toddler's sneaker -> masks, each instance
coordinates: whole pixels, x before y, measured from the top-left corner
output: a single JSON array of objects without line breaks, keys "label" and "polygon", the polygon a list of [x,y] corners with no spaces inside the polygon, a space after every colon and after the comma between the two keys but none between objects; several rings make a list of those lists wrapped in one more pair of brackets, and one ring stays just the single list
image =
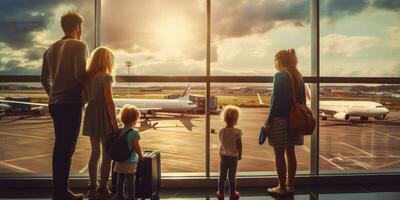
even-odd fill
[{"label": "toddler's sneaker", "polygon": [[230,200],[238,200],[240,197],[240,193],[236,191],[234,193],[230,195]]},{"label": "toddler's sneaker", "polygon": [[216,194],[218,200],[223,200],[224,198],[224,194],[219,191],[217,191]]}]

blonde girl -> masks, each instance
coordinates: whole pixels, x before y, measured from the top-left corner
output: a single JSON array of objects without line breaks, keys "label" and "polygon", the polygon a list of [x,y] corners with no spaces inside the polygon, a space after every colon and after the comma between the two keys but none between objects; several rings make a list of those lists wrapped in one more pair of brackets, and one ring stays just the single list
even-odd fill
[{"label": "blonde girl", "polygon": [[222,128],[219,132],[219,137],[220,147],[219,152],[221,161],[220,162],[220,172],[218,184],[218,190],[216,194],[217,198],[220,200],[224,199],[225,184],[227,176],[229,180],[230,198],[234,200],[239,198],[239,192],[236,191],[236,184],[235,180],[237,168],[238,160],[241,160],[242,152],[242,141],[241,139],[242,133],[241,129],[235,128],[237,124],[240,112],[238,107],[234,106],[226,106],[222,113],[222,118],[226,124],[225,128]]},{"label": "blonde girl", "polygon": [[[85,113],[83,128],[83,135],[90,136],[91,149],[91,153],[88,165],[89,173],[89,183],[87,195],[89,199],[102,199],[112,197],[107,187],[107,184],[110,172],[110,165],[111,161],[105,150],[104,146],[106,142],[107,135],[118,129],[118,127],[115,110],[115,105],[113,101],[111,85],[113,81],[114,56],[111,50],[105,47],[99,47],[93,52],[87,72],[88,79],[85,88],[86,97],[88,104]],[[100,181],[98,186],[97,184],[97,168],[101,151],[102,159],[100,170]]]}]

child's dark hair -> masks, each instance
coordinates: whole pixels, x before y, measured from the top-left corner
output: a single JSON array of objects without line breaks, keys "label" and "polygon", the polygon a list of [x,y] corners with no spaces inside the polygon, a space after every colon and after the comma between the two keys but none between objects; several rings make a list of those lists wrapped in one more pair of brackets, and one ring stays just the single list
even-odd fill
[{"label": "child's dark hair", "polygon": [[236,125],[238,121],[240,110],[238,107],[231,105],[227,106],[226,105],[223,111],[221,116],[224,121],[225,121],[227,125],[232,126]]}]

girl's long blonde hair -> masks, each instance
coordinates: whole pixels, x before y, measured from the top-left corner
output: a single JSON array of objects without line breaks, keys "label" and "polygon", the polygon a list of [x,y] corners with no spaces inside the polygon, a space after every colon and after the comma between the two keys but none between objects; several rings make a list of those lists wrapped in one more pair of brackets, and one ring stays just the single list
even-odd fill
[{"label": "girl's long blonde hair", "polygon": [[111,50],[106,47],[99,47],[93,51],[91,58],[90,63],[87,70],[87,74],[89,79],[93,78],[96,74],[100,72],[104,72],[111,75],[113,74],[114,60],[114,56]]},{"label": "girl's long blonde hair", "polygon": [[302,80],[302,76],[297,67],[298,60],[294,49],[290,49],[286,50],[281,50],[276,53],[275,58],[276,65],[276,68],[280,71],[285,71],[291,74],[294,80],[294,83],[296,91],[299,89],[300,85],[300,81]]}]

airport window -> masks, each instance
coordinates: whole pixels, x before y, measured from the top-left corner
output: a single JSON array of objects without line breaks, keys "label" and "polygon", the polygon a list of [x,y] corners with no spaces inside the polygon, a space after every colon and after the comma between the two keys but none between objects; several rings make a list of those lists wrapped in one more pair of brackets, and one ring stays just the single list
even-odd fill
[{"label": "airport window", "polygon": [[[94,37],[95,31],[95,2],[91,0],[34,1],[26,0],[12,1],[0,0],[0,48],[0,75],[39,75],[41,70],[42,56],[46,48],[54,41],[63,38],[63,33],[59,26],[61,15],[71,10],[77,10],[85,19],[83,37],[90,51],[94,49],[95,45]],[[54,137],[51,117],[47,114],[47,107],[12,104],[0,109],[0,152],[0,174],[42,174],[46,176],[51,174],[51,160]],[[26,101],[47,104],[48,98],[40,83],[2,82],[0,86],[0,97],[9,100]],[[79,174],[87,171],[86,161],[89,157],[90,147],[87,139],[80,137],[73,161],[74,165],[71,169],[71,174]],[[5,106],[1,102],[0,106]]]},{"label": "airport window", "polygon": [[396,1],[348,1],[344,2],[339,0],[320,0],[320,36],[321,76],[356,77],[400,77],[400,69],[398,52],[400,51],[400,25],[400,20],[399,16],[400,12],[399,5],[394,3]]},{"label": "airport window", "polygon": [[116,56],[116,74],[121,75],[162,75],[185,76],[189,74],[193,76],[201,76],[205,75],[206,47],[206,0],[200,0],[191,1],[183,0],[177,0],[172,3],[164,0],[148,0],[144,1],[138,0],[102,0],[101,23],[101,44],[112,48]]},{"label": "airport window", "polygon": [[78,10],[85,19],[83,39],[87,42],[89,49],[93,51],[94,45],[94,17],[94,1],[90,0],[79,1],[73,0],[49,1],[42,1],[33,3],[29,0],[10,1],[0,0],[0,8],[1,12],[0,23],[2,27],[0,34],[0,74],[5,75],[39,75],[42,62],[42,56],[47,47],[54,41],[63,38],[63,33],[59,26],[59,22],[61,15],[71,10]]},{"label": "airport window", "polygon": [[142,117],[135,127],[138,129],[142,139],[140,142],[143,150],[159,150],[162,156],[162,169],[163,176],[175,175],[178,173],[182,176],[189,172],[198,176],[204,176],[205,168],[205,139],[204,135],[205,127],[204,104],[204,97],[205,89],[204,84],[198,83],[131,83],[129,87],[127,83],[116,83],[113,88],[113,92],[117,107],[121,107],[126,104],[130,104],[137,105],[139,109],[142,108],[151,109],[151,107],[156,109],[161,108],[164,110],[156,111],[142,111]]},{"label": "airport window", "polygon": [[[236,127],[240,129],[243,133],[242,137],[243,153],[242,159],[238,165],[238,175],[246,175],[251,174],[256,175],[275,174],[274,150],[267,142],[263,145],[258,145],[258,136],[260,128],[264,123],[268,116],[268,112],[272,90],[272,83],[213,83],[211,86],[211,98],[217,100],[216,102],[212,101],[211,110],[211,143],[210,147],[211,159],[211,171],[213,175],[218,175],[219,169],[219,130],[227,126],[223,119],[222,112],[225,106],[230,105],[234,105],[240,108],[239,120]],[[310,137],[304,137],[304,145],[297,147],[296,150],[298,164],[297,169],[299,174],[309,174],[310,164]],[[214,105],[217,101],[218,105]]]},{"label": "airport window", "polygon": [[[321,84],[320,108],[321,112],[320,129],[320,165],[321,173],[365,173],[366,169],[369,172],[379,172],[379,170],[394,171],[398,170],[400,167],[399,157],[400,153],[397,148],[400,144],[400,138],[398,129],[400,125],[399,116],[400,100],[396,95],[399,91],[400,85],[366,84]],[[342,109],[339,104],[347,104],[349,107]]]},{"label": "airport window", "polygon": [[[181,99],[190,86],[188,101],[168,101],[171,107],[195,107],[183,113],[174,109],[163,112],[148,110],[137,125],[142,137],[143,150],[157,150],[161,151],[163,176],[187,176],[214,177],[218,171],[218,130],[225,126],[219,115],[225,105],[237,105],[242,110],[238,125],[243,131],[244,144],[243,160],[239,162],[239,176],[275,175],[273,149],[267,144],[260,146],[257,142],[259,130],[268,113],[274,67],[274,54],[281,49],[295,48],[299,59],[299,69],[310,87],[308,101],[319,121],[319,126],[312,137],[305,137],[304,145],[297,148],[299,174],[383,173],[389,171],[399,172],[400,140],[398,133],[400,104],[399,27],[399,8],[386,6],[378,1],[346,1],[346,6],[339,0],[242,1],[234,0],[177,0],[172,2],[164,0],[133,1],[129,0],[75,0],[43,1],[33,4],[28,0],[10,1],[0,0],[0,67],[0,99],[36,102],[35,107],[0,102],[0,174],[37,174],[48,176],[51,172],[51,156],[54,137],[51,118],[40,104],[48,101],[39,81],[42,53],[49,44],[63,36],[59,23],[60,15],[70,10],[78,10],[85,18],[83,41],[87,42],[90,51],[100,44],[111,48],[116,56],[116,76],[113,86],[114,98],[119,99],[119,107],[133,99],[137,105],[144,102],[149,106],[159,108],[156,100],[163,104],[171,99]],[[71,170],[72,175],[86,175],[90,150],[89,139],[80,135]],[[319,25],[312,22],[313,6],[316,1],[320,7]],[[318,99],[320,114],[315,112]],[[319,37],[313,37],[316,30],[320,33]],[[209,14],[206,6],[212,7]],[[210,104],[207,115],[207,100]],[[207,16],[212,18],[208,25]],[[209,25],[211,33],[206,33]],[[317,49],[313,44],[320,44]]]},{"label": "airport window", "polygon": [[220,76],[272,76],[275,72],[274,57],[275,53],[282,49],[288,49],[293,48],[297,50],[297,55],[299,59],[299,70],[304,75],[311,75],[310,36],[311,32],[310,19],[310,1],[286,1],[276,0],[264,1],[216,0],[211,2],[211,75]]}]

